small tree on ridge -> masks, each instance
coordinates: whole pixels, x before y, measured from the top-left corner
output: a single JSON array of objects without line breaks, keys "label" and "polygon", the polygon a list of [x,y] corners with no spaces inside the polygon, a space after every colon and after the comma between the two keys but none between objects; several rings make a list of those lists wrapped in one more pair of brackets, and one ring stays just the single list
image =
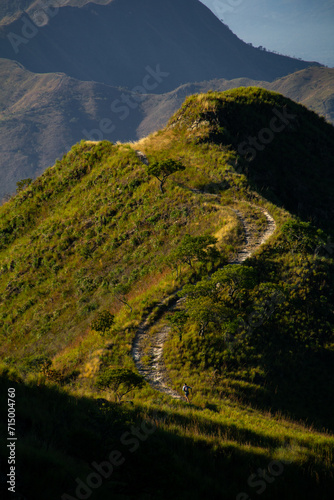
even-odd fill
[{"label": "small tree on ridge", "polygon": [[147,171],[149,175],[152,175],[157,178],[160,183],[160,189],[161,193],[164,193],[164,189],[163,187],[166,180],[169,176],[176,172],[185,170],[185,168],[181,162],[170,159],[166,160],[153,162],[147,166]]}]

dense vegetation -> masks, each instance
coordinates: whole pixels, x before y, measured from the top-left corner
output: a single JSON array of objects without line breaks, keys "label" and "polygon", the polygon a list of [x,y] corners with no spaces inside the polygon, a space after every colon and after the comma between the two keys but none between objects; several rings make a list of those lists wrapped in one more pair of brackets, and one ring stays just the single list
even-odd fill
[{"label": "dense vegetation", "polygon": [[[319,222],[319,209],[332,210],[331,127],[312,113],[277,94],[253,88],[190,97],[165,129],[135,144],[80,143],[32,184],[19,185],[18,193],[0,209],[0,303],[2,407],[9,385],[17,389],[18,492],[34,499],[78,498],[76,477],[87,484],[86,478],[116,449],[114,472],[92,490],[91,498],[207,498],[248,500],[257,493],[271,499],[330,499],[333,482],[333,379],[334,273],[331,217]],[[136,331],[145,317],[153,325],[147,336],[147,365],[150,361],[150,333],[164,325],[172,324],[172,331],[165,346],[164,355],[171,386],[179,392],[185,380],[194,388],[190,405],[155,391],[138,376],[130,351]],[[240,143],[269,126],[273,109],[284,110],[296,115],[298,130],[288,128],[278,133],[249,163],[240,150]],[[241,265],[228,263],[244,243],[243,227],[234,210],[238,210],[260,239],[267,224],[261,208],[266,208],[275,219],[277,228],[270,240]],[[306,210],[299,208],[299,191],[291,190],[292,181],[300,182],[311,192]],[[162,300],[176,295],[186,297],[176,310],[170,310]],[[161,193],[156,168],[176,165],[165,179]],[[311,171],[309,156],[302,148],[306,137],[315,166]],[[278,172],[291,157],[291,169],[278,179]],[[33,479],[32,470],[44,471],[40,478]],[[1,464],[6,467],[6,451],[1,451]],[[143,162],[143,152],[154,171]],[[263,178],[264,158],[269,162]],[[327,156],[316,162],[325,149]]]}]

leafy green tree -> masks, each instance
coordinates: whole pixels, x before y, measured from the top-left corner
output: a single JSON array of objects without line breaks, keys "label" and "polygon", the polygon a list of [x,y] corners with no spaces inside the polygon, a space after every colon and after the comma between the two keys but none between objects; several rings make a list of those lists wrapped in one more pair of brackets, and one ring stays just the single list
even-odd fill
[{"label": "leafy green tree", "polygon": [[122,398],[127,394],[132,391],[143,387],[145,383],[144,378],[128,369],[121,369],[107,368],[98,376],[96,384],[100,389],[111,389],[114,394],[115,401],[120,403]]},{"label": "leafy green tree", "polygon": [[215,246],[218,240],[213,236],[208,235],[202,236],[193,236],[186,234],[177,249],[172,253],[169,260],[175,266],[178,271],[178,265],[187,264],[196,274],[196,263],[201,265],[210,263],[213,264],[221,259],[221,254]]},{"label": "leafy green tree", "polygon": [[198,332],[201,337],[210,329],[219,329],[223,320],[224,320],[231,315],[223,302],[214,302],[211,297],[206,297],[201,297],[189,299],[187,306],[187,313],[191,322],[195,323],[199,328]]},{"label": "leafy green tree", "polygon": [[105,334],[109,331],[114,322],[114,317],[109,311],[105,310],[100,312],[99,312],[95,319],[92,321],[91,326],[92,329],[104,335]]},{"label": "leafy green tree", "polygon": [[182,341],[182,332],[185,325],[189,317],[186,311],[184,310],[179,310],[169,316],[169,323],[174,331],[177,331],[179,335],[180,341]]},{"label": "leafy green tree", "polygon": [[192,298],[210,297],[213,302],[221,301],[224,297],[233,303],[241,299],[247,290],[251,290],[256,285],[256,275],[253,268],[236,264],[230,264],[217,271],[210,277],[206,277],[194,285],[186,285],[183,290],[185,294]]},{"label": "leafy green tree", "polygon": [[228,295],[230,302],[234,304],[241,301],[249,291],[255,287],[257,280],[255,270],[251,267],[230,264],[216,272],[213,276],[213,281],[217,290]]},{"label": "leafy green tree", "polygon": [[256,284],[256,275],[254,269],[250,267],[238,265],[228,265],[214,273],[211,277],[205,277],[194,285],[186,285],[182,291],[182,295],[186,295],[186,301],[185,308],[190,321],[199,326],[199,333],[202,337],[211,324],[216,329],[222,330],[231,322],[235,322],[237,317],[245,314],[247,308],[250,304],[250,293]]},{"label": "leafy green tree", "polygon": [[278,321],[277,314],[280,310],[287,299],[286,291],[283,286],[271,283],[260,283],[254,290],[252,294],[252,310],[250,314],[248,314],[246,318],[239,318],[239,331],[243,330],[245,336],[249,336],[257,329],[268,323],[269,320],[275,320],[276,324]]},{"label": "leafy green tree", "polygon": [[168,160],[157,161],[150,163],[147,167],[147,171],[149,175],[152,175],[157,178],[160,183],[160,187],[161,193],[164,193],[164,189],[163,187],[167,178],[171,175],[179,171],[185,170],[184,165],[180,161],[176,161],[171,159],[166,159]]}]

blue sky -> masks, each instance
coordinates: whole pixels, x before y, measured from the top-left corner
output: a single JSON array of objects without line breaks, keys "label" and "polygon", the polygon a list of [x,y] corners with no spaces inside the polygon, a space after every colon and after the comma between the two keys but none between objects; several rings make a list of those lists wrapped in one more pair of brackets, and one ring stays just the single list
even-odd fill
[{"label": "blue sky", "polygon": [[334,0],[199,0],[204,4],[229,26],[236,35],[243,40],[256,46],[263,46],[270,50],[311,61],[316,61],[334,68]]}]

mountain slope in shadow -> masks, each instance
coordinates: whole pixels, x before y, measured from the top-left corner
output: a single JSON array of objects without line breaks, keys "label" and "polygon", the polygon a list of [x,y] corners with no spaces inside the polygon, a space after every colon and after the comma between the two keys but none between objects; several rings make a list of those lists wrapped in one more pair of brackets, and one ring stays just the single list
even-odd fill
[{"label": "mountain slope in shadow", "polygon": [[[255,48],[242,41],[207,8],[199,0],[139,0],[114,0],[107,5],[87,4],[80,8],[68,6],[61,7],[48,23],[39,27],[29,24],[29,19],[25,13],[12,23],[2,27],[0,42],[0,57],[20,61],[28,70],[39,73],[63,72],[72,77],[86,81],[96,81],[115,86],[124,86],[130,89],[142,84],[143,79],[153,71],[159,73],[158,85],[150,84],[150,92],[158,93],[167,92],[185,83],[221,78],[231,79],[241,77],[270,81],[306,67],[312,63],[278,55]],[[16,35],[26,37],[25,41],[15,38]]]}]

